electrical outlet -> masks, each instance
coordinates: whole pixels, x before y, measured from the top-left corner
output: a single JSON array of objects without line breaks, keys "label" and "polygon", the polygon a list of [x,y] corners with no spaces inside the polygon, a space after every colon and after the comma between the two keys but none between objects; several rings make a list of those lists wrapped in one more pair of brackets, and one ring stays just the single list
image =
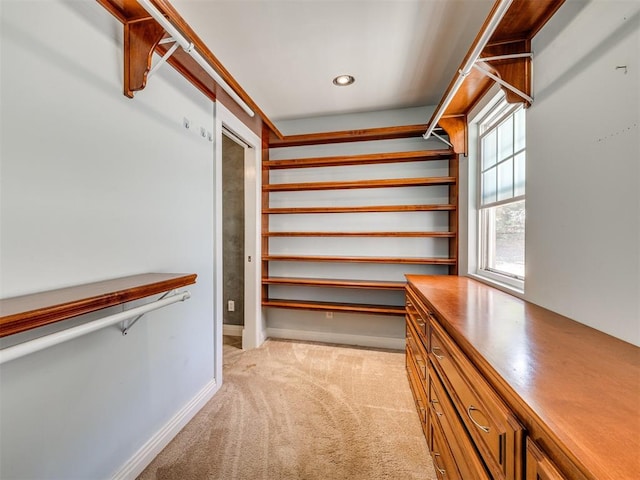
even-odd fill
[{"label": "electrical outlet", "polygon": [[229,300],[228,303],[228,311],[230,312],[234,312],[235,310],[235,302],[233,300]]},{"label": "electrical outlet", "polygon": [[328,319],[332,319],[333,317],[333,312],[326,312],[326,318]]}]

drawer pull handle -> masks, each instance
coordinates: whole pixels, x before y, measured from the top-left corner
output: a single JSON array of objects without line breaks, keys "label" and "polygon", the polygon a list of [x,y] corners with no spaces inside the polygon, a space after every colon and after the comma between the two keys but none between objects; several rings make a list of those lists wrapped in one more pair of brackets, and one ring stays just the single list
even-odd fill
[{"label": "drawer pull handle", "polygon": [[434,410],[434,411],[438,417],[442,417],[443,415],[444,414],[436,409],[436,404],[440,403],[436,400],[430,400],[429,404],[430,403]]},{"label": "drawer pull handle", "polygon": [[443,360],[444,359],[444,355],[440,355],[435,351],[442,351],[437,347],[432,347],[431,351],[434,356],[439,360]]},{"label": "drawer pull handle", "polygon": [[481,430],[486,433],[490,433],[490,428],[486,426],[484,426],[478,423],[472,416],[471,412],[476,410],[478,411],[480,410],[472,405],[470,405],[467,409],[467,413],[470,420]]},{"label": "drawer pull handle", "polygon": [[434,457],[434,466],[439,473],[443,476],[447,475],[446,474],[446,471],[438,466],[436,459],[440,457],[440,454],[436,452],[433,453]]}]

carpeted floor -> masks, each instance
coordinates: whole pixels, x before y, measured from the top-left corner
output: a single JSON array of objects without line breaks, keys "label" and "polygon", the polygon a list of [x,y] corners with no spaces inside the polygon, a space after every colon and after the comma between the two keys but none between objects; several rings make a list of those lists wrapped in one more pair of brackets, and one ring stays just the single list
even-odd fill
[{"label": "carpeted floor", "polygon": [[243,352],[226,339],[224,349],[224,384],[215,396],[140,475],[139,480],[236,480],[333,479],[366,480],[391,479],[404,480],[415,479],[428,480],[436,478],[409,388],[404,367],[404,353],[271,339],[260,348]]}]

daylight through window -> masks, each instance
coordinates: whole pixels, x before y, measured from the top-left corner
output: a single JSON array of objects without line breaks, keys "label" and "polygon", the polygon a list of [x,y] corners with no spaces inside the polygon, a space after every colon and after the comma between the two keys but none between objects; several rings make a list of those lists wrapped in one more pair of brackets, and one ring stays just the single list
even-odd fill
[{"label": "daylight through window", "polygon": [[525,139],[525,111],[522,107],[509,104],[503,100],[479,123],[480,158],[479,237],[479,273],[494,275],[522,284],[525,276],[525,164],[526,160]]}]

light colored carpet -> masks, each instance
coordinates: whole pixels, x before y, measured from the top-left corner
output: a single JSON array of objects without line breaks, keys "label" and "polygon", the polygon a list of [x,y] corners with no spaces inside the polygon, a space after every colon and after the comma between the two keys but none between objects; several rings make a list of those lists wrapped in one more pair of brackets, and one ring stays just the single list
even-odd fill
[{"label": "light colored carpet", "polygon": [[214,397],[141,474],[139,480],[190,480],[221,479],[228,480],[335,479],[364,480],[391,479],[404,480],[415,479],[428,480],[436,478],[409,387],[404,366],[404,353],[270,339],[260,348],[244,352],[225,342],[223,386]]}]

